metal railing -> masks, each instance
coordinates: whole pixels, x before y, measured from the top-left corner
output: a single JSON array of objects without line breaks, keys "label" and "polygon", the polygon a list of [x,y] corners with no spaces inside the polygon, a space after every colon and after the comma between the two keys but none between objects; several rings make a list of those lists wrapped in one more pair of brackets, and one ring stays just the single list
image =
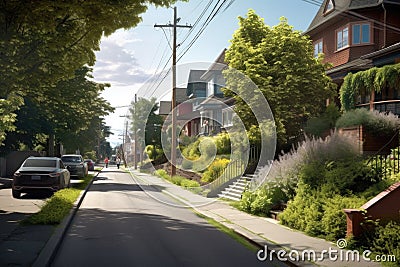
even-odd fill
[{"label": "metal railing", "polygon": [[[228,184],[230,180],[236,179],[245,174],[246,174],[249,168],[241,158],[237,159],[231,159],[230,163],[226,167],[221,175],[215,180],[209,184],[205,186],[203,186],[212,192],[221,188],[224,184]],[[244,156],[248,152],[248,160],[250,164],[254,164],[257,166],[261,149],[257,146],[251,146],[243,152]]]},{"label": "metal railing", "polygon": [[400,173],[400,148],[395,148],[397,149],[392,149],[392,153],[388,154],[378,154],[371,156],[368,157],[368,161],[367,162],[374,170],[377,175],[382,175],[382,178],[387,178],[394,174]]},{"label": "metal railing", "polygon": [[[390,112],[394,114],[399,115],[400,113],[400,100],[393,99],[395,100],[376,101],[372,103],[375,110],[382,112]],[[369,108],[370,104],[371,103],[363,103],[361,104],[356,104],[355,106],[359,108],[363,107],[364,108]]]}]

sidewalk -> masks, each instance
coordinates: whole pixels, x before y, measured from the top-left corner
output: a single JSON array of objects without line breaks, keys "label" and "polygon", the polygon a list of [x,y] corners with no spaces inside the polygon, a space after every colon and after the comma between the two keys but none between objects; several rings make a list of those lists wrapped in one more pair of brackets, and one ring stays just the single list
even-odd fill
[{"label": "sidewalk", "polygon": [[[359,261],[352,260],[354,255],[352,251],[339,249],[336,245],[325,240],[308,236],[301,232],[293,230],[279,224],[276,220],[254,216],[238,210],[232,207],[226,202],[217,200],[205,205],[207,198],[195,194],[155,176],[138,172],[131,169],[130,171],[138,184],[155,186],[162,189],[163,192],[177,199],[181,202],[207,217],[211,218],[215,220],[258,245],[263,251],[258,252],[260,257],[269,256],[271,254],[279,255],[293,265],[304,266],[383,266],[376,262],[365,261],[361,252]],[[308,261],[309,257],[316,260],[313,262]],[[264,252],[266,247],[268,250],[268,256]],[[297,257],[300,261],[296,261]]]}]

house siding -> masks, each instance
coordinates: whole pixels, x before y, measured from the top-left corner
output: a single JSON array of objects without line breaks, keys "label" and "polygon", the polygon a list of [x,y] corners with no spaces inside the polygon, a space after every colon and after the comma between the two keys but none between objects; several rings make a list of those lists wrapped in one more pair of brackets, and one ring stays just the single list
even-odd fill
[{"label": "house siding", "polygon": [[[309,33],[313,43],[322,39],[323,41],[324,63],[331,63],[333,67],[336,67],[345,64],[362,56],[393,44],[399,42],[400,38],[400,32],[398,29],[398,25],[400,25],[400,16],[396,15],[400,13],[400,7],[390,6],[387,10],[386,19],[388,27],[386,29],[386,43],[385,40],[385,32],[382,24],[384,20],[384,14],[383,9],[381,6],[371,9],[352,11],[343,15],[340,15],[328,23],[326,23],[331,25],[323,25]],[[370,22],[372,27],[371,38],[371,44],[357,45],[352,45],[352,24],[359,22]],[[346,26],[349,26],[349,47],[336,51],[336,31]],[[395,26],[396,30],[390,28]],[[355,17],[356,13],[359,17]]]}]

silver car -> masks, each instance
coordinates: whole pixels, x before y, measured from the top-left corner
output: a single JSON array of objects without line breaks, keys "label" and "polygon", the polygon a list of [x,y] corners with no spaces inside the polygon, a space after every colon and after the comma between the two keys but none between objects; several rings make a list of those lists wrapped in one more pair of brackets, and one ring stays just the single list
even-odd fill
[{"label": "silver car", "polygon": [[52,157],[29,157],[24,161],[19,169],[13,174],[12,191],[12,196],[15,198],[20,198],[21,194],[39,190],[49,190],[54,192],[56,191],[70,186],[70,174],[64,165],[60,158]]}]

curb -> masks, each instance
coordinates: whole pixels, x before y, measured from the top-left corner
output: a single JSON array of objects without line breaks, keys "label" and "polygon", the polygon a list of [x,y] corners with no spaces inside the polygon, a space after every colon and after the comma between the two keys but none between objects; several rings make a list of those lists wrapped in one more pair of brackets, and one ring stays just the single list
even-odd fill
[{"label": "curb", "polygon": [[[239,225],[234,224],[230,224],[226,222],[225,218],[221,217],[217,218],[208,212],[203,211],[195,207],[183,199],[178,196],[171,193],[166,190],[160,190],[164,193],[186,205],[202,215],[215,221],[232,230],[237,234],[261,249],[264,249],[267,245],[269,253],[272,250],[277,250],[282,249],[286,250],[285,248],[277,244],[275,244],[263,238],[262,238]],[[301,266],[292,261],[288,261],[282,262],[282,263],[292,267],[299,267]],[[134,176],[138,180],[143,180],[134,174],[128,169],[129,173]],[[314,266],[318,266],[313,263],[309,262]],[[149,186],[153,185],[148,184]],[[277,259],[276,257],[273,258]]]},{"label": "curb", "polygon": [[79,208],[80,207],[87,192],[90,187],[95,179],[101,171],[101,169],[91,180],[86,187],[82,192],[74,204],[74,206],[69,213],[67,217],[63,219],[63,220],[57,227],[55,231],[51,236],[37,258],[32,265],[32,267],[39,267],[50,266],[56,254],[67,231],[70,227],[73,219]]}]

